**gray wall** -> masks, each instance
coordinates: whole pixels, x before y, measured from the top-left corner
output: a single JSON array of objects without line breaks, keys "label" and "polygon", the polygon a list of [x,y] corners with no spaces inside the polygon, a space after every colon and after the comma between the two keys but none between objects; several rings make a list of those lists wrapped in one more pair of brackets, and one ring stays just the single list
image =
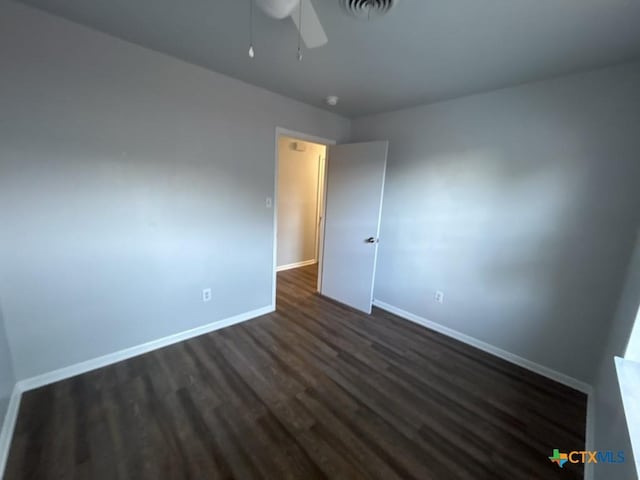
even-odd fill
[{"label": "gray wall", "polygon": [[11,394],[15,384],[15,377],[8,340],[7,338],[2,310],[2,306],[0,303],[0,429],[1,429],[4,418]]},{"label": "gray wall", "polygon": [[[105,35],[21,5],[0,2],[0,65],[5,65],[0,76],[0,225],[7,226],[0,239],[0,296],[19,380],[272,304],[273,210],[265,208],[265,199],[274,195],[275,133],[276,125],[340,141],[349,137],[349,120]],[[213,288],[213,301],[204,305],[201,300],[202,287]]]},{"label": "gray wall", "polygon": [[629,265],[624,289],[620,298],[616,314],[607,329],[609,333],[605,349],[601,357],[594,388],[594,392],[590,399],[590,426],[594,441],[594,450],[625,450],[626,458],[625,464],[613,465],[604,464],[592,465],[595,480],[606,480],[614,478],[618,480],[637,480],[631,445],[614,364],[613,356],[624,356],[640,303],[640,234],[637,238],[635,250]]},{"label": "gray wall", "polygon": [[[375,298],[583,381],[592,382],[603,349],[602,334],[607,331],[615,307],[640,216],[640,63],[622,66],[355,120],[352,124],[352,140],[390,139]],[[444,305],[432,300],[435,290],[444,290]]]}]

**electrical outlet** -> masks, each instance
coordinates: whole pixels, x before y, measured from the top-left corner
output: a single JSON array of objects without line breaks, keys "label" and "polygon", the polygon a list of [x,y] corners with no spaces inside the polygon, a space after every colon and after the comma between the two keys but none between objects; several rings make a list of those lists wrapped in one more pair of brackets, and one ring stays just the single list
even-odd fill
[{"label": "electrical outlet", "polygon": [[438,303],[443,304],[444,300],[444,293],[441,291],[436,291],[434,296],[434,300]]},{"label": "electrical outlet", "polygon": [[206,303],[212,300],[212,292],[211,288],[204,288],[202,291],[202,301]]}]

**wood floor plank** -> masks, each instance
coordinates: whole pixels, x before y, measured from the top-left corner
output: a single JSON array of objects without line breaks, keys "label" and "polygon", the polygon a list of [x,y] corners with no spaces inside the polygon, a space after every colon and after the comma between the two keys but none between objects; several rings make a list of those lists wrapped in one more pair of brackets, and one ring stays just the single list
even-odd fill
[{"label": "wood floor plank", "polygon": [[5,475],[6,480],[31,479],[323,479],[386,479],[446,480],[583,479],[583,465],[568,464],[561,470],[547,459],[553,449],[584,450],[586,395],[464,344],[375,308],[369,316],[316,294],[317,266],[310,266],[278,273],[277,312],[202,336],[24,394]]}]

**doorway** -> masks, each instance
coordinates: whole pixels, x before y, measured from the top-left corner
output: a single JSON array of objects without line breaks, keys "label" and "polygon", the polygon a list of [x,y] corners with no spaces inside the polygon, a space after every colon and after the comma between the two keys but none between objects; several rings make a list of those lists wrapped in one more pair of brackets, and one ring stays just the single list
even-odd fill
[{"label": "doorway", "polygon": [[325,194],[325,179],[327,146],[336,142],[278,128],[276,138],[276,195],[274,203],[276,210],[275,245],[274,251],[276,278],[274,278],[274,286],[278,280],[277,273],[297,269],[304,269],[308,276],[310,271],[318,291],[318,273],[322,250],[322,241]]},{"label": "doorway", "polygon": [[[313,275],[316,287],[313,291],[366,313],[371,313],[379,237],[388,146],[388,141],[374,141],[336,145],[336,142],[276,128],[276,152],[273,275],[273,303],[275,307],[279,276],[297,279],[296,275],[283,275],[306,267],[305,275]],[[304,158],[307,153],[308,164],[302,165],[295,160]]]}]

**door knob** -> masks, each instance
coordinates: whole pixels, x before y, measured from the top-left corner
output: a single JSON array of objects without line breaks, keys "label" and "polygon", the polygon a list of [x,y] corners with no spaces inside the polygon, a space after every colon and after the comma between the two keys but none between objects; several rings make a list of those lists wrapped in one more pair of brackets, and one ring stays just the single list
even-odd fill
[{"label": "door knob", "polygon": [[366,243],[376,243],[377,241],[378,240],[374,237],[370,237],[365,240]]}]

